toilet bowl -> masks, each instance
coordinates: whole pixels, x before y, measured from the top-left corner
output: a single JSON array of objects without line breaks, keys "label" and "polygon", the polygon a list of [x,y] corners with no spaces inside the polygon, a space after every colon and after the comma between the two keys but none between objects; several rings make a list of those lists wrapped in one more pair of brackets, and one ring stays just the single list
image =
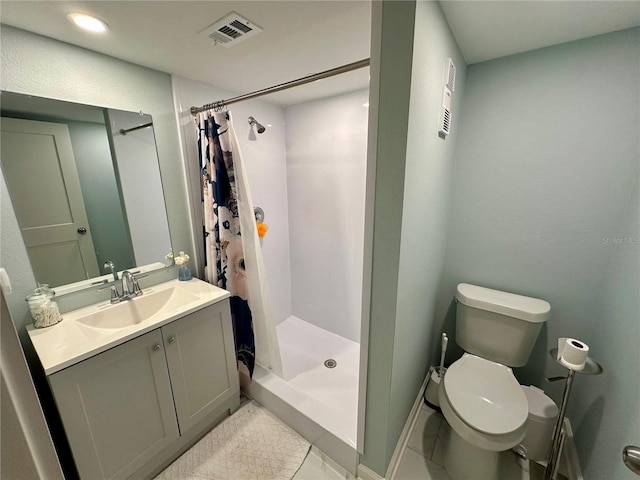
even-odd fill
[{"label": "toilet bowl", "polygon": [[523,440],[528,414],[528,401],[512,371],[509,367],[466,353],[463,357],[450,366],[444,377],[439,400],[445,403],[451,418],[450,423],[460,423],[460,435],[471,443],[479,447],[496,451],[508,450]]},{"label": "toilet bowl", "polygon": [[466,353],[463,357],[450,366],[444,376],[439,392],[439,401],[443,414],[452,429],[445,453],[445,463],[447,469],[455,480],[472,479],[476,480],[485,479],[489,480],[497,478],[498,460],[498,452],[510,449],[520,443],[525,436],[528,414],[528,402],[510,367]]},{"label": "toilet bowl", "polygon": [[444,451],[445,467],[453,480],[494,480],[498,478],[498,466],[499,452],[511,449],[522,441],[526,433],[529,410],[528,401],[510,367],[526,365],[542,324],[549,318],[550,305],[543,300],[467,284],[458,284],[456,291],[456,342],[466,353],[448,368],[441,382],[438,398],[443,414],[451,429]]}]

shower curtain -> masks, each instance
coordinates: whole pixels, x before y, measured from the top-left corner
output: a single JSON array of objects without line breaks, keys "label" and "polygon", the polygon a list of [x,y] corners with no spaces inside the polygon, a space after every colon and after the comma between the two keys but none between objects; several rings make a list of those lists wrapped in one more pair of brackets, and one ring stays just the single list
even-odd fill
[{"label": "shower curtain", "polygon": [[282,377],[282,367],[272,308],[267,288],[264,264],[258,236],[246,171],[229,112],[218,112],[209,110],[198,114],[198,145],[201,179],[201,194],[203,209],[203,230],[205,249],[205,280],[229,291],[238,366],[242,386],[246,386],[253,374],[255,362]]}]

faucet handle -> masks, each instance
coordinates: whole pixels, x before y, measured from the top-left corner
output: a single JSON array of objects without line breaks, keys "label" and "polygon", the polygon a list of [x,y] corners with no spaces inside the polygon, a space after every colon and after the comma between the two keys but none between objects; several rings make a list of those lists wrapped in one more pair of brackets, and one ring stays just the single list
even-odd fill
[{"label": "faucet handle", "polygon": [[97,291],[101,291],[106,289],[110,289],[111,296],[110,301],[110,303],[119,303],[120,301],[120,296],[117,287],[115,283],[109,283],[105,282],[105,285],[96,289]]},{"label": "faucet handle", "polygon": [[121,300],[119,293],[115,284],[112,284],[110,290],[111,294],[110,301],[111,304],[115,304],[120,302]]},{"label": "faucet handle", "polygon": [[133,276],[131,287],[130,297],[135,297],[143,294],[143,292],[140,286],[139,285],[138,280],[134,277]]}]

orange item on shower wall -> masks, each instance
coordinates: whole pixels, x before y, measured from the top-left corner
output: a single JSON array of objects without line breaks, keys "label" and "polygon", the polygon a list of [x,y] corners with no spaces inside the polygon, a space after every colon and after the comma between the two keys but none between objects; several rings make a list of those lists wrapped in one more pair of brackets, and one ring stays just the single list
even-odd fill
[{"label": "orange item on shower wall", "polygon": [[260,222],[256,222],[257,227],[258,235],[260,238],[263,238],[266,233],[268,229],[268,225],[264,223]]}]

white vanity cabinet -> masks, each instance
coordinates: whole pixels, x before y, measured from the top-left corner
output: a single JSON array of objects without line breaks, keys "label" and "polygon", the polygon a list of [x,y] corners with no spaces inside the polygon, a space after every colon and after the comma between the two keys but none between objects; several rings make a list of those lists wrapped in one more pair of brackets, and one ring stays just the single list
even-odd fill
[{"label": "white vanity cabinet", "polygon": [[226,300],[217,304],[184,317],[161,328],[169,373],[173,390],[173,396],[180,432],[184,433],[196,425],[232,394],[239,396],[238,378],[229,302]]},{"label": "white vanity cabinet", "polygon": [[229,303],[227,299],[199,310],[53,374],[48,377],[80,477],[84,479],[107,479],[142,478],[150,475],[170,462],[227,412],[235,410],[240,402]]},{"label": "white vanity cabinet", "polygon": [[162,333],[156,330],[54,374],[49,379],[76,465],[82,479],[126,478],[180,437],[173,404],[171,385],[164,353],[162,347]]}]

